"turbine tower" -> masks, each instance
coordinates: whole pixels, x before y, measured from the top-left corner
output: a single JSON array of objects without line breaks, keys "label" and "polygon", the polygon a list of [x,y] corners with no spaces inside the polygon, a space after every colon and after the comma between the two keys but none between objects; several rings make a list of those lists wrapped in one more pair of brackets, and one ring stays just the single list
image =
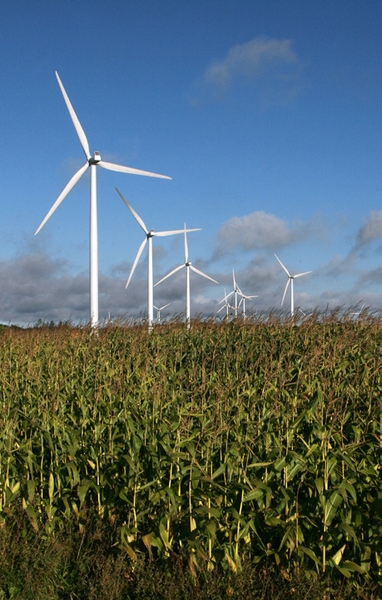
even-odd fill
[{"label": "turbine tower", "polygon": [[305,272],[293,275],[291,275],[285,266],[281,261],[276,254],[274,254],[276,258],[280,264],[287,275],[288,279],[285,287],[282,299],[281,306],[283,306],[284,301],[287,291],[289,285],[290,283],[290,316],[293,317],[294,315],[294,279],[303,276],[312,272],[312,271]]},{"label": "turbine tower", "polygon": [[[155,235],[161,237],[184,233],[185,229],[157,232],[153,230],[148,230],[145,224],[141,218],[128,202],[118,189],[116,188],[118,193],[138,223],[145,233],[145,237],[138,251],[125,287],[127,288],[130,282],[136,267],[145,247],[146,243],[148,243],[148,281],[147,285],[148,295],[147,303],[148,319],[148,326],[150,332],[152,328],[153,318],[153,269],[152,239]],[[194,229],[190,229],[189,231],[194,231]]]},{"label": "turbine tower", "polygon": [[99,319],[98,296],[98,241],[97,208],[96,171],[96,167],[102,167],[109,170],[131,174],[170,179],[170,177],[108,162],[102,160],[100,153],[96,151],[91,155],[88,140],[75,112],[63,85],[57,72],[56,77],[69,113],[86,158],[86,162],[74,175],[67,184],[45,217],[36,231],[35,236],[39,232],[65,198],[88,169],[90,167],[90,267],[89,271],[90,281],[90,324],[92,328],[97,327]]},{"label": "turbine tower", "polygon": [[215,283],[219,283],[218,282],[195,267],[194,267],[189,259],[188,247],[187,238],[187,231],[196,231],[201,229],[186,230],[186,222],[184,225],[184,250],[185,262],[173,270],[156,283],[155,286],[158,285],[166,279],[177,272],[183,268],[186,268],[186,318],[187,328],[190,328],[191,314],[190,291],[190,270],[210,280]]}]

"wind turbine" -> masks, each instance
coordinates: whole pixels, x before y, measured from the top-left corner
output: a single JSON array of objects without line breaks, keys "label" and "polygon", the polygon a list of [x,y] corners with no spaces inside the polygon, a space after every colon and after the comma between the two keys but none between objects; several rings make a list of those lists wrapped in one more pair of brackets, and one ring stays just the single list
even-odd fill
[{"label": "wind turbine", "polygon": [[241,297],[238,308],[242,305],[242,312],[243,320],[247,319],[246,318],[246,299],[248,300],[253,299],[258,297],[258,295],[247,296],[240,291]]},{"label": "wind turbine", "polygon": [[239,293],[241,297],[238,308],[240,308],[240,304],[241,305],[243,306],[242,310],[243,320],[245,320],[246,316],[246,299],[249,300],[253,299],[258,297],[258,295],[253,295],[249,296],[244,294],[241,290],[236,281],[233,273],[234,284],[237,288],[238,292]]},{"label": "wind turbine", "polygon": [[[234,312],[235,318],[237,318],[240,305],[243,301],[243,316],[245,320],[245,299],[252,299],[258,296],[257,295],[251,296],[245,295],[241,290],[236,281],[235,275],[233,269],[233,290],[220,301],[221,302],[226,301],[227,308],[229,306],[227,302],[228,298],[232,295],[234,295],[234,307]],[[238,304],[238,295],[242,298]],[[227,313],[228,316],[228,310]]]},{"label": "wind turbine", "polygon": [[[139,249],[135,259],[128,279],[125,287],[127,288],[129,284],[139,260],[143,252],[146,243],[148,243],[148,298],[147,302],[148,306],[148,322],[149,332],[152,328],[153,316],[153,267],[152,244],[152,239],[155,235],[161,237],[184,233],[185,229],[157,232],[153,230],[148,230],[145,224],[141,218],[128,202],[117,188],[116,189],[118,193],[138,223],[145,233],[145,237]],[[189,229],[188,231],[196,231],[193,229]]]},{"label": "wind turbine", "polygon": [[90,167],[90,278],[90,323],[92,328],[96,327],[99,319],[98,298],[98,242],[97,209],[96,172],[96,167],[99,166],[109,170],[131,174],[170,179],[170,177],[108,162],[101,160],[101,154],[96,151],[91,155],[88,141],[84,131],[79,121],[57,72],[56,77],[75,129],[86,158],[86,162],[74,175],[67,184],[45,217],[36,231],[36,236],[61,203],[88,169]]},{"label": "wind turbine", "polygon": [[185,262],[173,270],[156,283],[155,286],[159,284],[169,277],[174,274],[178,271],[185,267],[186,269],[186,319],[187,327],[190,327],[191,312],[190,305],[190,270],[210,280],[215,283],[219,283],[218,282],[195,267],[194,267],[189,259],[188,247],[187,238],[187,231],[197,231],[201,228],[189,230],[186,229],[186,224],[184,224],[184,248]]},{"label": "wind turbine", "polygon": [[294,315],[294,279],[310,273],[313,271],[304,272],[295,275],[291,275],[285,266],[281,261],[276,254],[274,254],[276,258],[284,270],[288,277],[288,279],[284,291],[282,299],[281,306],[283,306],[284,301],[287,291],[289,285],[290,283],[290,312],[292,318]]},{"label": "wind turbine", "polygon": [[158,310],[157,311],[157,323],[160,324],[161,320],[161,311],[170,305],[172,303],[167,303],[167,304],[161,307],[156,307],[158,306],[153,305],[154,309]]},{"label": "wind turbine", "polygon": [[[350,314],[354,316],[356,316],[357,319],[362,313],[367,312],[367,308],[365,312],[365,306],[366,306],[364,302],[358,312],[351,312]],[[358,307],[359,303],[358,304],[356,307]]]},{"label": "wind turbine", "polygon": [[218,314],[221,310],[226,309],[226,319],[228,319],[229,314],[229,310],[231,307],[229,303],[228,302],[227,294],[226,293],[226,289],[224,289],[224,295],[223,299],[218,303],[225,302],[218,310],[217,313]]}]

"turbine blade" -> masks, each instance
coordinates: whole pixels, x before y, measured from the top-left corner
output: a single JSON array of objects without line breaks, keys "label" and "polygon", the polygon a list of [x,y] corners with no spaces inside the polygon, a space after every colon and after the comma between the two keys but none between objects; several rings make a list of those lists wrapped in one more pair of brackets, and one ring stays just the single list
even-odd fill
[{"label": "turbine blade", "polygon": [[181,265],[179,266],[170,272],[156,283],[155,282],[154,287],[163,282],[163,281],[171,276],[184,267],[185,267],[185,265]]},{"label": "turbine blade", "polygon": [[294,275],[293,278],[301,277],[302,276],[310,273],[313,271],[307,271],[309,272],[305,272]]},{"label": "turbine blade", "polygon": [[194,265],[190,265],[191,270],[192,270],[202,276],[208,279],[217,284],[219,283],[214,279],[193,266]]},{"label": "turbine blade", "polygon": [[195,229],[188,229],[165,231],[155,232],[154,230],[153,235],[158,236],[166,236],[188,232],[197,231],[201,229],[199,228]]},{"label": "turbine blade", "polygon": [[234,294],[234,291],[230,292],[229,294],[225,295],[223,299],[220,302],[219,300],[219,304],[223,302],[227,302],[228,298],[233,294]]},{"label": "turbine blade", "polygon": [[153,231],[153,234],[154,236],[163,237],[178,234],[180,234],[184,232],[184,230],[172,230],[170,231],[161,231],[159,232]]},{"label": "turbine blade", "polygon": [[130,211],[141,227],[147,236],[149,232],[145,224],[141,218],[138,214],[132,207],[121,193],[117,188],[115,188],[118,193]]},{"label": "turbine blade", "polygon": [[259,297],[257,296],[259,295],[253,295],[249,296],[241,293],[242,298],[249,299],[249,300],[255,298]]},{"label": "turbine blade", "polygon": [[97,164],[102,167],[109,170],[126,173],[131,174],[160,178],[167,179],[171,180],[171,177],[146,171],[133,168],[112,163],[101,160]]},{"label": "turbine blade", "polygon": [[73,108],[68,96],[56,70],[55,74],[63,96],[68,110],[77,134],[81,145],[87,159],[88,161],[91,157],[90,150],[87,138],[83,129]]},{"label": "turbine blade", "polygon": [[130,282],[136,267],[142,254],[142,253],[147,242],[147,238],[145,238],[142,243],[139,249],[134,262],[128,279],[125,288],[127,288]]},{"label": "turbine blade", "polygon": [[282,299],[281,306],[283,306],[283,305],[287,291],[288,288],[290,283],[290,278],[288,278],[284,291],[283,297]]},{"label": "turbine blade", "polygon": [[78,170],[75,174],[70,180],[55,202],[38,228],[35,233],[36,236],[42,228],[65,198],[83,175],[89,166],[86,162],[85,165]]},{"label": "turbine blade", "polygon": [[288,277],[292,277],[291,276],[289,272],[285,266],[281,261],[275,253],[274,255],[284,270],[288,276]]}]

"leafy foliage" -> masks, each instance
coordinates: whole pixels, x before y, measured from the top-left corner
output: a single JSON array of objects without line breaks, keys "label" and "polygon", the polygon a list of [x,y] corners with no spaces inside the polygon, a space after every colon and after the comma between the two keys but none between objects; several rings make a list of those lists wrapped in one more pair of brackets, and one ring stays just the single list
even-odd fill
[{"label": "leafy foliage", "polygon": [[367,315],[355,320],[335,316],[319,318],[315,315],[299,324],[295,320],[255,319],[240,323],[193,323],[190,332],[177,323],[156,327],[150,335],[143,327],[120,324],[103,328],[91,336],[88,329],[65,325],[24,330],[3,329],[0,336],[0,516],[5,529],[20,508],[33,529],[52,539],[74,519],[80,536],[86,531],[90,512],[101,523],[109,525],[114,547],[136,566],[144,557],[153,560],[186,556],[190,573],[196,577],[200,570],[240,573],[245,563],[276,569],[287,580],[298,571],[308,578],[329,574],[332,580],[349,580],[357,588],[367,583],[376,586],[381,573],[382,495],[380,483],[381,435],[381,320]]}]

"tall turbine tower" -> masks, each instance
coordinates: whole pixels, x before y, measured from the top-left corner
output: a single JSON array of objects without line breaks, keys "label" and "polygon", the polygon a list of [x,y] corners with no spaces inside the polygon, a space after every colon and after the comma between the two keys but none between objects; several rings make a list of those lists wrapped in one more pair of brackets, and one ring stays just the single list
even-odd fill
[{"label": "tall turbine tower", "polygon": [[96,171],[96,167],[102,167],[109,170],[132,174],[141,175],[166,179],[171,179],[170,177],[108,162],[102,161],[100,153],[96,151],[91,155],[87,138],[74,110],[67,94],[57,72],[56,77],[75,129],[86,158],[86,162],[75,174],[67,184],[57,199],[36,231],[35,236],[39,232],[65,198],[88,169],[90,168],[90,267],[90,324],[93,329],[98,325],[99,318],[98,295],[98,241],[97,208]]}]

